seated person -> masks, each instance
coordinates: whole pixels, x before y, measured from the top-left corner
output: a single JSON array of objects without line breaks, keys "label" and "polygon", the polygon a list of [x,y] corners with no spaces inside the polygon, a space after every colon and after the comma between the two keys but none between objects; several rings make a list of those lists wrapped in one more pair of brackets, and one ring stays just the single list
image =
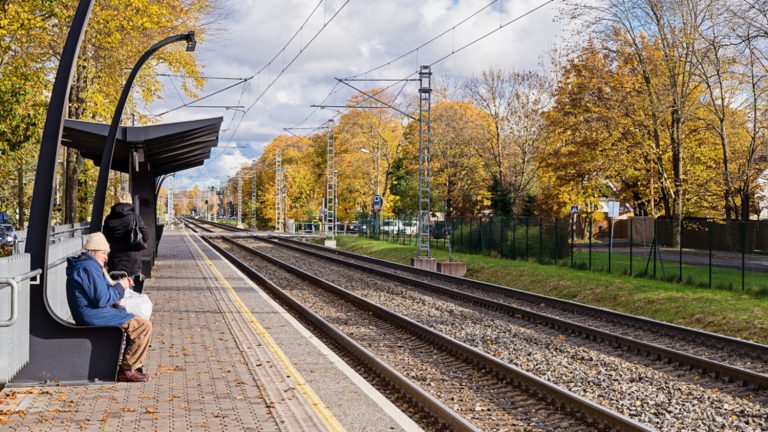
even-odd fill
[{"label": "seated person", "polygon": [[118,374],[118,381],[137,382],[145,382],[150,379],[141,370],[151,338],[152,330],[151,322],[135,316],[118,307],[119,302],[123,297],[127,288],[131,286],[131,279],[126,277],[113,284],[106,274],[104,267],[111,247],[102,233],[96,233],[89,236],[84,247],[85,253],[68,259],[66,288],[68,304],[76,324],[84,326],[120,326],[126,331],[128,339]]}]

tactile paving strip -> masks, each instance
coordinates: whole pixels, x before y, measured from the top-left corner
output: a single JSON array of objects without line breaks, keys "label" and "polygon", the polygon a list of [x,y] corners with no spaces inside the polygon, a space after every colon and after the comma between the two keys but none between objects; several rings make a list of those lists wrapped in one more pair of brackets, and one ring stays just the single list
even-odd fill
[{"label": "tactile paving strip", "polygon": [[[281,358],[280,349],[270,340],[265,341],[256,331],[255,326],[261,328],[211,261],[209,261],[190,237],[184,236],[189,249],[195,250],[195,259],[226,321],[255,377],[259,382],[263,393],[274,416],[279,420],[282,429],[291,431],[342,430],[341,426],[325,409],[300,376],[290,365],[286,365],[287,358]],[[331,418],[321,418],[324,411]],[[305,396],[304,391],[310,392],[310,399]]]}]

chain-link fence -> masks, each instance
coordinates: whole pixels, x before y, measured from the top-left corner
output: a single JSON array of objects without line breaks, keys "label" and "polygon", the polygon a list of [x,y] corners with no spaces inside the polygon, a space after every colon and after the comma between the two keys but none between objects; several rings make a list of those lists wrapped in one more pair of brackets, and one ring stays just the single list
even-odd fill
[{"label": "chain-link fence", "polygon": [[[768,221],[725,221],[702,219],[686,219],[677,227],[672,220],[646,217],[625,218],[613,220],[580,215],[572,218],[522,217],[457,217],[431,223],[431,248],[446,249],[449,238],[453,252],[485,255],[502,258],[530,260],[545,264],[563,265],[578,269],[636,276],[644,276],[702,287],[750,291],[768,295]],[[382,220],[366,219],[358,222],[358,235],[406,245],[416,245],[418,232],[417,219],[412,218]]]}]

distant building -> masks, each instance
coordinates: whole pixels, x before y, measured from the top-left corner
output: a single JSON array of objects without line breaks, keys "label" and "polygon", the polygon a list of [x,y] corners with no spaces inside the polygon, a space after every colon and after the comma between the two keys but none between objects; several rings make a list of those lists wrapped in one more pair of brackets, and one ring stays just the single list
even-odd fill
[{"label": "distant building", "polygon": [[758,206],[758,219],[768,219],[768,169],[758,178],[758,183],[760,186],[760,190],[756,194],[756,202]]}]

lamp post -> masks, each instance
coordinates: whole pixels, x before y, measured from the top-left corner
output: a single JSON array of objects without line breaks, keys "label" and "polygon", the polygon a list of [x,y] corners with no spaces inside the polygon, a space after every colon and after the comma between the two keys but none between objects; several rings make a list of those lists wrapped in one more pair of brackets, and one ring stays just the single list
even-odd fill
[{"label": "lamp post", "polygon": [[187,41],[186,50],[190,52],[195,50],[196,44],[195,33],[192,31],[168,37],[156,43],[141,56],[133,68],[124,86],[113,116],[99,167],[99,173],[94,195],[94,200],[91,214],[90,233],[101,231],[102,225],[104,206],[106,195],[109,171],[111,167],[115,144],[117,131],[123,111],[133,83],[141,67],[159,49],[171,43],[182,41]]}]

